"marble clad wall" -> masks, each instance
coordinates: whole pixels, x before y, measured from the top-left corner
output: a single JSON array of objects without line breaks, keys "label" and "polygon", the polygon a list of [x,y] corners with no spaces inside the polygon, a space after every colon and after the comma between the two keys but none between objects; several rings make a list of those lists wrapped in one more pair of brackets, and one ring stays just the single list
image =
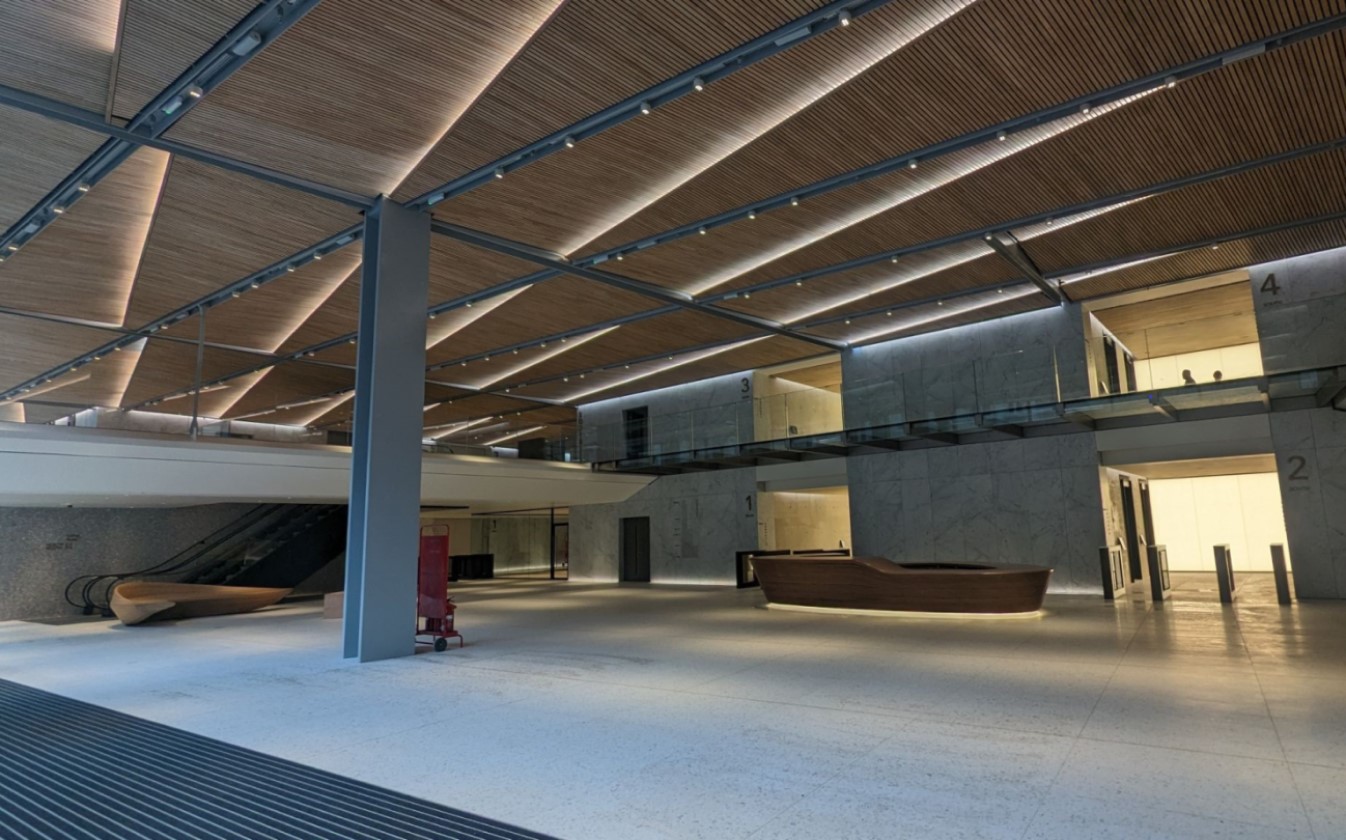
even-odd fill
[{"label": "marble clad wall", "polygon": [[1295,591],[1299,598],[1346,598],[1346,412],[1323,409],[1271,413],[1270,419]]},{"label": "marble clad wall", "polygon": [[620,567],[620,519],[630,517],[650,517],[652,583],[735,584],[735,552],[757,548],[756,470],[747,468],[661,477],[626,501],[614,504],[574,506],[570,508],[570,576],[572,580],[617,581]]},{"label": "marble clad wall", "polygon": [[1346,364],[1346,247],[1263,264],[1249,270],[1265,372],[1269,374]]},{"label": "marble clad wall", "polygon": [[1089,396],[1089,378],[1083,315],[1077,305],[1066,305],[857,348],[842,354],[844,414],[847,428],[853,429],[1058,401],[1058,383],[1062,400]]},{"label": "marble clad wall", "polygon": [[727,375],[579,406],[582,459],[588,461],[604,461],[624,458],[626,453],[623,426],[623,411],[644,406],[649,408],[649,454],[669,453],[752,440],[754,426],[752,372]]},{"label": "marble clad wall", "polygon": [[1050,591],[1058,593],[1102,593],[1097,550],[1106,543],[1100,473],[1093,433],[1066,435],[855,456],[849,458],[851,527],[856,554],[884,556],[899,562],[1027,563],[1054,567]]}]

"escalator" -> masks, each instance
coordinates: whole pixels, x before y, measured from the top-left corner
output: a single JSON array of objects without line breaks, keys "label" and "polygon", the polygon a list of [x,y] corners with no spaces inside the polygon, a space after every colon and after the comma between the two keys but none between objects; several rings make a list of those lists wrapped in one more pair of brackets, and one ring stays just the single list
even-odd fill
[{"label": "escalator", "polygon": [[345,554],[347,505],[264,504],[255,506],[232,522],[176,554],[144,568],[106,574],[79,576],[66,585],[65,600],[86,615],[110,615],[109,601],[112,589],[124,580],[155,580],[168,582],[267,587],[294,588]]}]

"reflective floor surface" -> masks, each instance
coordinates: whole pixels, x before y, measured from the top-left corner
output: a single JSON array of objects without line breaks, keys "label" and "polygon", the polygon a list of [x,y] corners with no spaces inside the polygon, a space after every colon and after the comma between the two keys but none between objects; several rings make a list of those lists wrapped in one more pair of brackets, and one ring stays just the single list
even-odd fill
[{"label": "reflective floor surface", "polygon": [[1226,838],[1346,838],[1346,602],[1277,606],[1267,579],[1249,579],[1240,606],[1223,609],[1200,577],[1177,579],[1176,599],[1155,609],[1145,602],[1050,597],[1044,617],[1001,621],[906,619],[784,613],[760,609],[760,592],[514,581],[466,583],[456,591],[467,648],[360,666],[340,659],[339,622],[321,619],[317,606],[281,607],[249,615],[128,628],[104,620],[69,624],[0,623],[0,676],[566,838]]}]

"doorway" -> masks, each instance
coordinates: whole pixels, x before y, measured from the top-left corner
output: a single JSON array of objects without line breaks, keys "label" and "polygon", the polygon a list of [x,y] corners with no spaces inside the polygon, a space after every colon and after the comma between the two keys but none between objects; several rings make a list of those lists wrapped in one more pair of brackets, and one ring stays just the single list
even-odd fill
[{"label": "doorway", "polygon": [[620,576],[621,582],[632,582],[649,583],[651,579],[650,544],[650,517],[631,517],[621,519]]}]

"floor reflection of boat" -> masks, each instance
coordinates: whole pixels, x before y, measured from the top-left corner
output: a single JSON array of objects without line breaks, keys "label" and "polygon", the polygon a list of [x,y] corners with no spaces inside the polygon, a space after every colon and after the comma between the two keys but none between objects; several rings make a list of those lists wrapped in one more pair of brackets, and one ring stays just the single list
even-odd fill
[{"label": "floor reflection of boat", "polygon": [[774,606],[791,606],[818,609],[950,613],[1005,614],[1033,613],[1041,609],[1052,570],[1047,567],[1023,565],[991,565],[929,562],[919,563],[896,563],[880,557],[848,557],[813,555],[753,557],[753,565],[767,601]]},{"label": "floor reflection of boat", "polygon": [[129,581],[118,584],[113,590],[110,600],[110,608],[124,624],[133,625],[149,621],[168,620],[246,612],[274,604],[289,593],[291,589],[191,584],[144,581]]}]

